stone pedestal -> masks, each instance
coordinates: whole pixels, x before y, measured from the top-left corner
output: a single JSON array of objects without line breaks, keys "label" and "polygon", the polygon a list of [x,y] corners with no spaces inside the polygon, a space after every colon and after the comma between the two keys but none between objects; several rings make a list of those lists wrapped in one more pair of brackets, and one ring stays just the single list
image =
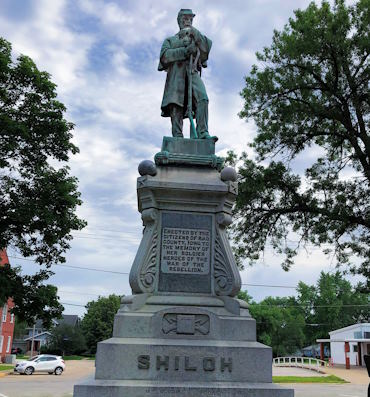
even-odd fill
[{"label": "stone pedestal", "polygon": [[74,396],[79,397],[214,396],[293,397],[294,391],[280,388],[272,383],[272,353],[270,348],[257,342],[255,320],[250,316],[247,304],[234,298],[240,289],[240,278],[226,234],[226,227],[232,222],[231,211],[237,192],[237,185],[228,172],[218,172],[223,160],[214,156],[214,141],[173,138],[165,138],[161,152],[155,156],[157,167],[142,167],[152,171],[139,177],[137,185],[138,203],[144,226],[144,234],[130,273],[130,280],[133,296],[123,297],[121,307],[115,318],[113,337],[98,344],[95,379],[89,382],[75,386]]}]

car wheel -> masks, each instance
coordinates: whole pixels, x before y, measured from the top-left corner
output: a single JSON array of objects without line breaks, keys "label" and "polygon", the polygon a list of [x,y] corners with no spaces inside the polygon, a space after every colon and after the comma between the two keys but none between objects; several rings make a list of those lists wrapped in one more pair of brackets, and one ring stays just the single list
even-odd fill
[{"label": "car wheel", "polygon": [[32,367],[28,367],[24,370],[24,374],[28,375],[32,375],[34,371],[34,368]]},{"label": "car wheel", "polygon": [[63,368],[61,367],[57,367],[54,372],[56,376],[57,375],[61,375],[63,371]]},{"label": "car wheel", "polygon": [[48,372],[48,374],[52,375],[54,373],[52,372]]}]

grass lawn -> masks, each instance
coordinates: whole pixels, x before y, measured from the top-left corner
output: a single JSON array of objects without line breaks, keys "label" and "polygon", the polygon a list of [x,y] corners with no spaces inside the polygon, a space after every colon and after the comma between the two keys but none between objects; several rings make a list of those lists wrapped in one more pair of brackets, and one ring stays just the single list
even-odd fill
[{"label": "grass lawn", "polygon": [[276,383],[349,383],[344,380],[334,375],[330,375],[328,376],[319,377],[315,376],[310,377],[288,376],[273,376],[273,382]]},{"label": "grass lawn", "polygon": [[1,364],[0,365],[0,371],[12,370],[14,367],[13,365]]},{"label": "grass lawn", "polygon": [[16,357],[18,359],[25,359],[25,360],[29,358],[31,358],[27,355],[21,354],[17,354]]}]

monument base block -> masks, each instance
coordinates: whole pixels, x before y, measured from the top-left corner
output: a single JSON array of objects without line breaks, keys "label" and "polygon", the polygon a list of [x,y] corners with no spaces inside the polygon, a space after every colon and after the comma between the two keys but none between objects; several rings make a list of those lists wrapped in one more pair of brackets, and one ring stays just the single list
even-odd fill
[{"label": "monument base block", "polygon": [[208,396],[293,397],[293,391],[280,388],[272,383],[272,353],[270,348],[257,342],[255,320],[250,316],[246,302],[230,297],[212,297],[205,295],[166,295],[143,294],[122,298],[122,305],[115,318],[113,337],[98,344],[96,363],[95,379],[75,386],[74,397],[118,397],[175,396],[185,397]]}]

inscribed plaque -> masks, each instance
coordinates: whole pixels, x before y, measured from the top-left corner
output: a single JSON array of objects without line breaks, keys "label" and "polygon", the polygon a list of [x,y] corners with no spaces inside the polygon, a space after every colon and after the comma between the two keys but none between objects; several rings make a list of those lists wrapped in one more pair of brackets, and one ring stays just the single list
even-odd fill
[{"label": "inscribed plaque", "polygon": [[161,269],[163,273],[184,274],[208,274],[210,265],[210,245],[211,235],[209,230],[203,229],[184,229],[180,228],[164,227],[162,230],[161,265]]}]

